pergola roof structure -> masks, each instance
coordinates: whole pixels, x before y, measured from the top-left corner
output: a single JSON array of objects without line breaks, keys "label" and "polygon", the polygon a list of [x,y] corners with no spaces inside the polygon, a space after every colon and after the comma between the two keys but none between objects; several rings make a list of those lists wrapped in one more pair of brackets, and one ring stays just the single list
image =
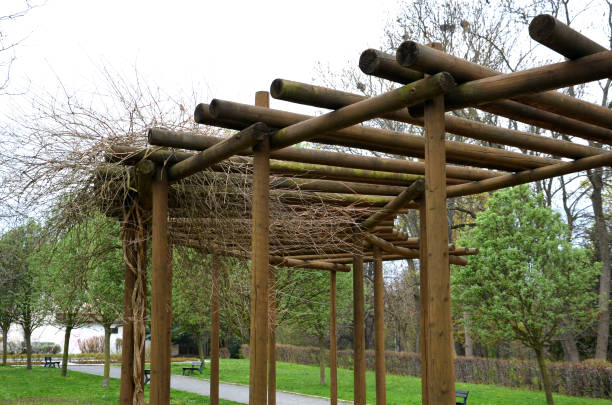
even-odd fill
[{"label": "pergola roof structure", "polygon": [[[485,192],[612,164],[612,153],[600,148],[475,122],[444,112],[472,107],[544,129],[612,146],[612,110],[559,93],[555,89],[612,77],[612,53],[548,16],[539,16],[531,25],[532,36],[571,60],[505,75],[448,54],[436,47],[405,41],[394,56],[368,49],[361,55],[360,68],[366,73],[402,84],[396,89],[372,98],[277,78],[269,91],[274,98],[334,110],[316,117],[269,109],[267,93],[259,92],[254,106],[216,99],[195,108],[195,122],[240,131],[225,139],[153,128],[148,131],[149,149],[139,150],[116,145],[109,157],[112,161],[135,166],[135,185],[141,205],[152,209],[153,249],[153,300],[167,301],[168,243],[185,245],[219,255],[251,258],[253,275],[251,315],[251,404],[266,404],[267,307],[268,264],[328,270],[332,272],[353,270],[356,281],[361,276],[363,259],[375,261],[377,404],[384,403],[384,346],[382,312],[382,261],[403,258],[421,258],[423,404],[454,403],[454,385],[448,264],[466,264],[465,256],[478,250],[448,245],[446,199]],[[152,304],[152,403],[167,403],[169,367],[165,364],[169,309]],[[362,328],[363,285],[355,281],[355,404],[365,404]],[[421,235],[417,240],[393,228],[396,215],[410,209],[420,209]],[[361,124],[375,117],[424,126],[425,136],[370,127]],[[293,146],[304,141],[391,154],[397,158],[347,154]],[[446,132],[495,144],[519,148],[521,152],[444,139]],[[119,211],[123,202],[117,199],[110,207]],[[531,154],[527,151],[542,152],[550,157]]]}]

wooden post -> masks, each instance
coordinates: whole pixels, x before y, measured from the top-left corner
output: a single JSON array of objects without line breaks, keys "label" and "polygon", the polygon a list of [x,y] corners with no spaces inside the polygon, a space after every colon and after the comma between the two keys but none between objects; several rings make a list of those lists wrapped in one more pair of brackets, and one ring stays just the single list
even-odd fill
[{"label": "wooden post", "polygon": [[374,264],[374,318],[375,340],[375,366],[376,388],[376,405],[386,405],[386,383],[385,375],[386,371],[385,362],[384,316],[384,286],[381,249],[375,245],[373,248]]},{"label": "wooden post", "polygon": [[170,404],[170,367],[171,333],[171,307],[172,275],[168,237],[168,183],[164,169],[157,169],[153,182],[152,229],[152,284],[151,307],[151,367],[150,404]]},{"label": "wooden post", "polygon": [[354,335],[353,341],[354,351],[354,405],[366,405],[365,371],[366,367],[365,356],[365,337],[364,302],[363,263],[363,255],[353,255],[353,285]]},{"label": "wooden post", "polygon": [[[254,405],[265,405],[267,401],[267,354],[268,332],[268,285],[269,263],[269,184],[270,162],[270,146],[269,139],[267,138],[253,146],[252,236],[252,250],[251,254],[252,268],[251,300],[250,359],[250,395],[249,404]],[[268,92],[257,92],[256,97],[256,105],[266,103],[269,98]]]},{"label": "wooden post", "polygon": [[275,337],[276,323],[276,303],[275,298],[276,294],[275,289],[275,266],[270,266],[268,283],[269,297],[269,331],[268,354],[268,405],[276,405],[276,341]]},{"label": "wooden post", "polygon": [[211,280],[212,282],[211,305],[211,350],[210,354],[211,360],[210,383],[210,405],[219,405],[219,313],[220,309],[219,272],[220,261],[218,256],[213,253],[212,258]]},{"label": "wooden post", "polygon": [[428,353],[427,357],[428,393],[430,404],[451,404],[455,402],[454,368],[450,290],[450,284],[446,198],[444,105],[444,97],[437,96],[425,103],[424,113],[425,129],[425,180],[426,184],[425,197],[425,217],[427,229],[426,238],[427,289],[428,317],[429,323],[425,337]]},{"label": "wooden post", "polygon": [[337,299],[336,295],[337,291],[336,280],[336,271],[331,271],[330,274],[330,399],[330,405],[337,405],[338,400],[337,365],[337,329],[336,325],[337,319]]},{"label": "wooden post", "polygon": [[133,370],[134,362],[134,327],[132,307],[132,293],[135,284],[136,276],[132,269],[137,266],[137,246],[135,238],[136,234],[133,223],[129,219],[123,223],[122,241],[126,259],[130,263],[126,263],[124,283],[123,318],[122,353],[122,360],[120,390],[120,405],[131,405],[134,392]]},{"label": "wooden post", "polygon": [[422,405],[430,405],[428,392],[429,380],[428,368],[429,358],[429,343],[428,338],[429,334],[428,288],[427,265],[427,237],[426,214],[425,199],[423,198],[420,202],[419,216],[420,224],[420,236],[419,240],[420,248],[420,309],[420,340],[421,362],[422,398]]}]

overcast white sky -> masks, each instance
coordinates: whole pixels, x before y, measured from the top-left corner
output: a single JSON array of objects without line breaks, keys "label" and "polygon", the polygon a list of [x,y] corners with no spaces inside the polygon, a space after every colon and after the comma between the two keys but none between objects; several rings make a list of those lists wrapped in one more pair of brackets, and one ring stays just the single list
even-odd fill
[{"label": "overcast white sky", "polygon": [[[317,61],[339,69],[351,63],[356,66],[361,50],[380,44],[384,27],[396,10],[397,0],[317,0],[299,1],[175,0],[171,1],[151,0],[47,0],[45,4],[17,20],[2,27],[10,40],[25,38],[15,50],[16,59],[12,67],[11,83],[13,91],[27,89],[56,89],[59,78],[68,89],[77,89],[100,77],[99,72],[104,65],[131,78],[135,67],[146,80],[176,95],[182,90],[190,92],[194,84],[200,94],[252,104],[255,91],[268,89],[272,80],[279,77],[303,81],[312,81]],[[19,6],[23,0],[1,0],[1,14],[6,15],[11,3]]]}]

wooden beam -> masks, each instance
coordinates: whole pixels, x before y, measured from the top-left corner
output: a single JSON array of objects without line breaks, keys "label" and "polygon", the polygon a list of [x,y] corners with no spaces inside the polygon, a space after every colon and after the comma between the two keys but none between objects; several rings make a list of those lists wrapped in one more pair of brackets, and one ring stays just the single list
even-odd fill
[{"label": "wooden beam", "polygon": [[364,307],[365,303],[363,277],[363,257],[359,255],[353,255],[353,327],[354,333],[353,340],[354,362],[354,405],[366,405],[366,385],[365,374],[366,370],[365,351],[365,311]]},{"label": "wooden beam", "polygon": [[429,295],[428,276],[427,253],[427,219],[425,198],[420,200],[419,219],[420,239],[419,237],[420,251],[419,279],[420,285],[420,341],[421,363],[421,373],[422,405],[433,405],[430,401],[429,392],[430,370],[429,365],[431,361],[429,334],[430,336],[429,327],[430,323],[429,318]]},{"label": "wooden beam", "polygon": [[612,165],[612,152],[608,152],[601,155],[583,158],[572,162],[564,162],[549,166],[536,169],[523,171],[515,174],[502,176],[498,178],[452,186],[447,187],[447,193],[449,198],[482,193],[512,186],[529,183],[535,181],[559,176],[591,169],[599,167]]},{"label": "wooden beam", "polygon": [[[398,62],[405,66],[425,71],[429,73],[452,66],[454,74],[459,82],[468,81],[450,92],[445,99],[446,110],[453,110],[509,98],[549,112],[607,128],[612,130],[612,113],[609,109],[549,90],[560,88],[606,78],[612,70],[612,52],[602,52],[575,60],[548,65],[503,75],[491,69],[485,68],[419,44],[413,41],[405,41],[397,51]],[[422,116],[422,106],[415,106],[409,110],[413,116]]]},{"label": "wooden beam", "polygon": [[122,355],[121,356],[122,361],[120,387],[120,396],[119,400],[121,405],[132,405],[133,401],[134,391],[133,369],[134,365],[134,324],[132,304],[132,294],[134,289],[136,278],[136,273],[132,270],[137,268],[137,246],[135,224],[131,221],[124,221],[122,228],[122,240],[125,262],[124,284],[123,315]]},{"label": "wooden beam", "polygon": [[450,404],[455,402],[454,363],[452,344],[452,316],[450,294],[450,280],[448,246],[448,234],[445,174],[445,159],[444,96],[437,96],[425,103],[425,159],[426,167],[425,182],[426,234],[427,294],[429,327],[425,338],[428,346],[427,368],[428,378],[428,398],[431,404]]},{"label": "wooden beam", "polygon": [[337,405],[338,401],[338,390],[337,367],[337,325],[336,327],[337,319],[337,297],[336,272],[331,270],[330,275],[330,320],[329,318],[330,337],[330,405]]},{"label": "wooden beam", "polygon": [[367,49],[360,54],[359,67],[363,73],[399,83],[407,84],[420,79],[424,77],[423,73],[418,71],[406,68],[398,64],[396,60],[395,55],[391,55],[375,49]]},{"label": "wooden beam", "polygon": [[[269,194],[270,164],[270,147],[269,138],[266,137],[253,147],[253,165],[252,230],[252,264],[250,348],[250,405],[265,405],[267,401],[267,355],[268,333],[268,280],[270,259],[269,254]],[[268,98],[267,92],[256,92],[256,105],[266,105]]]},{"label": "wooden beam", "polygon": [[[471,138],[489,142],[517,147],[550,154],[554,156],[577,158],[596,155],[602,153],[601,149],[521,131],[498,127],[446,114],[445,119],[445,127],[447,132]],[[277,98],[288,101],[324,108],[336,109],[366,99],[366,96],[340,91],[324,87],[286,80],[277,79],[278,94],[272,94]],[[423,126],[423,119],[411,116],[407,110],[403,109],[382,115],[382,118]],[[602,129],[595,131],[597,136],[612,140],[612,131]],[[579,125],[580,132],[593,126],[575,120],[570,120]],[[452,142],[446,145],[448,158],[452,160]],[[528,109],[535,110],[531,107],[523,106],[520,111]],[[447,165],[447,177],[450,175]],[[550,113],[542,112],[550,116]]]},{"label": "wooden beam", "polygon": [[211,325],[211,346],[210,357],[211,361],[210,378],[210,405],[219,405],[219,337],[220,324],[219,320],[220,304],[220,294],[219,269],[221,262],[217,254],[213,253],[211,255],[212,262],[211,265]]},{"label": "wooden beam", "polygon": [[268,405],[276,405],[276,305],[275,266],[270,266],[269,271],[268,287],[269,295],[269,319],[270,323],[269,327],[268,356]]},{"label": "wooden beam", "polygon": [[374,247],[373,251],[374,259],[374,312],[375,346],[375,369],[376,391],[376,405],[386,405],[386,380],[385,375],[386,371],[385,362],[385,349],[384,326],[384,286],[382,258],[380,248]]},{"label": "wooden beam", "polygon": [[168,170],[168,177],[170,181],[175,181],[189,176],[207,168],[232,156],[238,152],[251,147],[257,143],[262,141],[269,131],[269,129],[264,123],[256,123],[243,130],[199,153],[185,160],[172,165]]},{"label": "wooden beam", "polygon": [[398,210],[404,208],[411,202],[417,199],[422,195],[424,188],[424,182],[421,180],[415,182],[403,191],[395,198],[388,203],[380,210],[370,216],[361,224],[362,228],[367,230],[376,226],[380,222],[388,218],[388,217],[396,215]]},{"label": "wooden beam", "polygon": [[155,404],[170,404],[170,379],[171,323],[172,309],[171,311],[172,273],[167,229],[168,211],[168,180],[164,169],[158,169],[154,178],[152,192],[153,197],[152,228],[152,283],[151,306],[151,368],[150,401]]},{"label": "wooden beam", "polygon": [[[313,141],[322,143],[354,147],[404,156],[424,157],[424,141],[423,136],[374,128],[361,125],[358,125],[317,136]],[[448,157],[448,162],[483,167],[514,171],[518,167],[538,167],[549,164],[554,163],[554,159],[525,155],[520,153],[458,142],[449,141],[445,145]],[[215,99],[209,106],[209,111],[213,117],[239,119],[249,123],[261,121],[272,127],[282,127],[283,125],[311,119],[313,117],[277,110],[260,108],[238,103]]]},{"label": "wooden beam", "polygon": [[384,113],[417,104],[435,95],[442,94],[455,86],[455,82],[451,75],[442,72],[432,76],[412,83],[399,88],[326,114],[303,121],[279,130],[271,136],[270,141],[272,149],[279,149],[312,139],[326,132],[338,130],[355,125]]},{"label": "wooden beam", "polygon": [[529,33],[532,39],[544,45],[569,59],[576,59],[588,55],[605,51],[608,49],[593,41],[550,15],[544,14],[534,17],[529,26]]}]

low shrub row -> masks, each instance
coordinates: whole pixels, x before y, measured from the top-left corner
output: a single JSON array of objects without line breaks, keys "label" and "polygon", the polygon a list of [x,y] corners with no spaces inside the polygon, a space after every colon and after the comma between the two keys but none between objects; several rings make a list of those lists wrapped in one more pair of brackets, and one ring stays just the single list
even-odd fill
[{"label": "low shrub row", "polygon": [[[56,344],[52,342],[31,342],[32,353],[41,354],[45,353],[50,354],[55,354],[59,353],[61,349],[60,345]],[[10,354],[22,354],[26,353],[26,345],[24,341],[7,341],[7,352]]]},{"label": "low shrub row", "polygon": [[[489,384],[518,388],[541,390],[540,373],[536,362],[531,361],[483,358],[473,357],[456,357],[455,362],[455,377],[458,382]],[[601,362],[554,362],[548,364],[553,383],[553,391],[562,394],[581,397],[608,398],[612,397],[612,364]],[[421,370],[421,360],[419,354],[413,353],[387,351],[385,358],[387,372],[391,374],[414,376],[420,376]],[[319,348],[287,345],[277,345],[276,357],[279,361],[310,365],[319,365]],[[353,365],[353,350],[338,351],[338,367],[352,369]],[[375,352],[369,349],[366,353],[366,361],[368,370],[375,370]],[[246,358],[249,354],[248,345],[243,345],[241,351]]]}]

